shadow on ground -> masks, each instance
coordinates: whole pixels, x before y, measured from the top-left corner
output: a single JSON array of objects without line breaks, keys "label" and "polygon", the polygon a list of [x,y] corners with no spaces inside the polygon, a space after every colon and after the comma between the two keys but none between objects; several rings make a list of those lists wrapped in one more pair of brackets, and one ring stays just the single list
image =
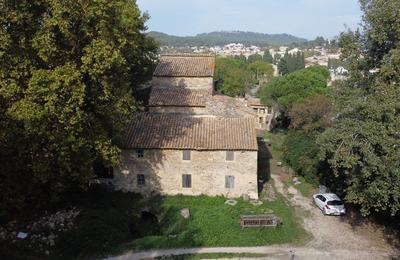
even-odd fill
[{"label": "shadow on ground", "polygon": [[264,186],[265,183],[269,181],[271,177],[270,174],[270,159],[272,158],[272,154],[270,152],[268,148],[268,143],[264,142],[262,138],[257,138],[258,144],[258,174],[258,181],[259,179],[258,186],[258,190],[260,194],[263,190]]},{"label": "shadow on ground", "polygon": [[[376,232],[380,232],[383,234],[383,238],[394,248],[400,249],[400,224],[397,217],[390,217],[382,215],[377,214],[370,216],[366,217],[361,215],[359,206],[348,204],[346,206],[347,211],[346,215],[341,217],[340,220],[351,225],[351,227],[355,230],[362,228],[369,229]],[[400,259],[400,251],[399,253],[399,258],[394,259]]]}]

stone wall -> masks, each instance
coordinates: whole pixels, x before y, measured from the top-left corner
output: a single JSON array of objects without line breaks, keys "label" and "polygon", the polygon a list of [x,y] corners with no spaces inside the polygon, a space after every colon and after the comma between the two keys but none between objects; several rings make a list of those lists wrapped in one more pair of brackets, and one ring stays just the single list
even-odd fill
[{"label": "stone wall", "polygon": [[183,87],[188,89],[201,90],[209,90],[211,95],[213,92],[214,82],[212,77],[156,77],[154,76],[152,80],[152,85],[154,86],[177,87]]},{"label": "stone wall", "polygon": [[[144,150],[144,158],[138,158],[137,154],[135,150],[123,150],[121,156],[122,162],[120,166],[114,169],[114,185],[118,190],[136,192],[148,195],[158,193],[172,195],[182,194],[187,195],[199,195],[203,194],[211,196],[219,195],[223,195],[227,197],[239,197],[245,194],[254,199],[258,199],[257,178],[257,151],[234,151],[234,161],[226,161],[226,151],[191,151],[191,161],[186,161],[182,160],[182,150]],[[190,174],[192,179],[192,188],[182,188],[182,174]],[[225,178],[228,174],[235,177],[234,188],[225,188]],[[143,186],[138,186],[137,181],[137,174],[145,174],[146,184]]]}]

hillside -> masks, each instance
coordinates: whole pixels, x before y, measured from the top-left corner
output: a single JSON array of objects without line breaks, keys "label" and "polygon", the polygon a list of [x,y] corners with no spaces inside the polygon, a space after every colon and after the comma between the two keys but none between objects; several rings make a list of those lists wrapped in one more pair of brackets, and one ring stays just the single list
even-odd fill
[{"label": "hillside", "polygon": [[185,37],[169,35],[164,33],[152,31],[148,34],[153,37],[163,45],[173,46],[177,47],[188,46],[212,46],[223,45],[231,43],[242,43],[248,45],[264,46],[269,45],[288,45],[292,43],[303,43],[308,41],[302,38],[297,37],[287,34],[268,34],[249,32],[236,31],[230,32],[223,31],[199,34],[195,36],[185,36]]}]

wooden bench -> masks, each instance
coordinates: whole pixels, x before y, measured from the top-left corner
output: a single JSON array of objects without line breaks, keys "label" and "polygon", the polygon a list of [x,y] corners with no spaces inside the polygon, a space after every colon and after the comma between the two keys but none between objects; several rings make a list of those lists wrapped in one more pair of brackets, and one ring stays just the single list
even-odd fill
[{"label": "wooden bench", "polygon": [[242,228],[257,227],[276,227],[280,225],[281,221],[278,217],[273,214],[265,214],[263,215],[241,215],[240,218],[240,223]]}]

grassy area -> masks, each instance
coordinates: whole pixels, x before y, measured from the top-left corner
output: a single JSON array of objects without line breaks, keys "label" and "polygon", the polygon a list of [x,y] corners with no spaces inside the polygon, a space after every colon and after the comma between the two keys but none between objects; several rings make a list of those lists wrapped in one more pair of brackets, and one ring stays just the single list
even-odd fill
[{"label": "grassy area", "polygon": [[[237,206],[229,206],[224,203],[226,199],[221,197],[194,197],[182,196],[168,197],[164,198],[162,202],[166,215],[161,227],[161,234],[156,236],[148,236],[134,240],[124,247],[135,249],[205,246],[209,247],[218,246],[256,246],[285,243],[300,243],[308,238],[307,234],[301,227],[295,217],[292,209],[283,198],[278,196],[277,200],[273,202],[265,202],[260,206],[254,206],[247,202],[239,200]],[[268,211],[273,210],[283,221],[283,225],[277,228],[266,228],[242,229],[239,224],[239,216],[242,214],[260,214]],[[191,213],[191,218],[188,220],[183,220],[179,213],[180,208],[189,208]]]},{"label": "grassy area", "polygon": [[257,258],[266,257],[269,255],[265,254],[247,253],[202,253],[198,254],[189,254],[176,256],[164,257],[160,257],[155,259],[164,260],[191,260],[210,259],[218,259],[222,258],[226,259],[233,258]]},{"label": "grassy area", "polygon": [[[277,194],[275,201],[267,202],[259,206],[255,206],[248,202],[241,200],[234,206],[226,205],[224,197],[210,197],[172,196],[147,199],[134,194],[110,193],[103,190],[94,190],[80,195],[78,200],[73,205],[80,208],[81,212],[76,221],[76,228],[64,233],[59,233],[55,248],[51,252],[49,257],[44,255],[39,259],[84,259],[92,257],[98,258],[109,255],[117,255],[129,250],[137,250],[155,248],[196,247],[235,246],[258,246],[274,244],[289,243],[301,244],[308,241],[309,236],[296,219],[293,209],[281,195]],[[239,222],[240,214],[260,214],[272,211],[283,220],[283,224],[276,228],[265,228],[241,229]],[[191,215],[190,219],[183,219],[180,215],[181,208],[189,208]]]}]

